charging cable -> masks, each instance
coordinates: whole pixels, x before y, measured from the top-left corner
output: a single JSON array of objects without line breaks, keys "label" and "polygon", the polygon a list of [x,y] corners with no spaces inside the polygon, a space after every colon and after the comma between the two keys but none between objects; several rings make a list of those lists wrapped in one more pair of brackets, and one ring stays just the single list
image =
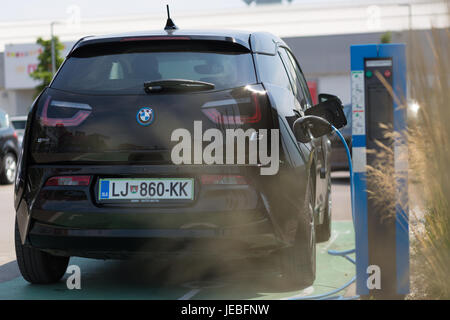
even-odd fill
[{"label": "charging cable", "polygon": [[[358,295],[349,297],[345,297],[342,295],[335,295],[348,287],[356,281],[356,275],[353,278],[343,285],[331,291],[322,294],[311,296],[301,297],[288,299],[291,300],[350,300],[359,299]],[[353,226],[355,227],[354,197],[353,170],[351,156],[349,147],[340,131],[338,129],[331,125],[332,130],[337,134],[343,144],[345,148],[347,157],[350,176],[351,205],[351,207]],[[335,250],[328,250],[328,254],[335,256],[339,256],[344,258],[351,262],[351,263],[356,264],[356,260],[350,257],[349,255],[355,253],[355,248],[350,250],[345,250],[341,251]]]}]

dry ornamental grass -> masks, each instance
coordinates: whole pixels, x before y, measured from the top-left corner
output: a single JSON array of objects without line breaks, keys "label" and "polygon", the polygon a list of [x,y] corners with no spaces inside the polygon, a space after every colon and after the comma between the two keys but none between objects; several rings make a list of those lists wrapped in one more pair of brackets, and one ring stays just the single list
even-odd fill
[{"label": "dry ornamental grass", "polygon": [[[450,30],[432,30],[427,35],[428,48],[432,53],[432,63],[425,59],[423,43],[419,42],[414,32],[410,32],[408,44],[408,74],[410,95],[420,106],[416,119],[410,121],[408,132],[404,133],[408,141],[408,158],[409,166],[408,175],[411,193],[409,203],[411,251],[411,292],[409,299],[450,299],[450,158],[450,52],[449,48]],[[388,165],[394,157],[390,144],[398,138],[385,126],[388,144],[379,142],[380,150],[377,154],[375,163],[367,169],[372,182],[368,187],[369,197],[376,200],[381,211],[393,212],[392,207],[399,204],[396,196],[393,182],[396,177],[393,167]],[[393,97],[401,102],[402,107],[406,107],[407,103],[402,97]]]}]

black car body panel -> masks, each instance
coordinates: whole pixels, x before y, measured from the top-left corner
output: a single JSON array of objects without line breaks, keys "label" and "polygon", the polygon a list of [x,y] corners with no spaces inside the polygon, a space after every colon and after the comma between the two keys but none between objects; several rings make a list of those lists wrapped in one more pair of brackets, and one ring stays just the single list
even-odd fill
[{"label": "black car body panel", "polygon": [[[306,181],[313,180],[316,223],[322,223],[328,194],[325,183],[329,177],[329,137],[318,138],[307,144],[297,142],[292,130],[292,123],[313,105],[305,82],[295,58],[281,57],[277,50],[289,50],[281,40],[267,33],[182,31],[177,30],[172,33],[160,32],[83,38],[75,45],[49,87],[43,91],[31,108],[24,137],[23,150],[15,190],[15,203],[22,244],[60,255],[72,255],[101,258],[120,257],[141,253],[193,251],[206,249],[217,252],[268,252],[292,245],[296,236],[298,221],[305,205]],[[75,90],[61,80],[74,60],[92,57],[90,51],[123,53],[131,45],[138,52],[154,51],[154,46],[163,48],[168,45],[178,53],[183,45],[196,52],[219,52],[227,57],[231,55],[251,58],[239,70],[246,83],[231,81],[232,85],[222,85],[218,79],[194,79],[213,83],[217,88],[210,91],[145,94],[143,86],[134,92],[99,85],[99,90],[77,82]],[[173,165],[169,153],[173,146],[170,137],[175,128],[185,128],[193,132],[193,121],[202,121],[203,129],[280,129],[280,166],[277,175],[260,175],[260,165]],[[99,178],[133,178],[193,178],[195,194],[192,200],[182,202],[160,201],[152,203],[102,203],[99,199]],[[296,84],[284,73],[288,86],[282,87],[265,70],[271,62],[284,69],[284,65],[291,62],[299,79]],[[62,176],[90,176],[88,185],[48,186],[49,179]],[[238,116],[252,118],[258,109],[258,120],[247,123],[214,123],[214,115],[203,111],[211,107],[228,119]],[[140,126],[136,121],[136,114],[142,106],[151,106],[157,116],[150,126]],[[205,176],[228,175],[244,179],[244,184],[203,184]],[[124,62],[117,74],[125,74],[128,62]],[[211,71],[198,67],[199,73]]]},{"label": "black car body panel", "polygon": [[[156,164],[171,163],[170,156],[171,149],[175,143],[170,140],[173,130],[182,127],[192,132],[194,121],[202,121],[202,129],[217,128],[223,131],[235,127],[235,125],[229,125],[221,128],[208,119],[203,112],[209,110],[209,106],[213,105],[231,114],[236,113],[240,114],[251,113],[252,93],[244,88],[203,93],[160,94],[156,95],[91,95],[75,94],[49,88],[43,95],[38,106],[35,127],[30,134],[34,142],[29,151],[32,159],[36,163],[74,162],[86,164],[91,163],[137,163]],[[75,101],[80,104],[89,104],[92,110],[87,118],[80,125],[71,127],[63,126],[48,126],[42,124],[45,109],[55,101]],[[136,112],[143,106],[151,106],[156,115],[154,123],[148,127],[140,126],[136,121]],[[262,113],[260,122],[252,128],[265,127],[272,121],[267,111]],[[117,123],[118,118],[122,119],[120,125],[128,129],[125,131],[118,130]],[[69,116],[78,113],[75,108]],[[238,103],[229,104],[230,98]],[[238,126],[245,130],[246,126]],[[264,96],[257,98],[263,100]]]}]

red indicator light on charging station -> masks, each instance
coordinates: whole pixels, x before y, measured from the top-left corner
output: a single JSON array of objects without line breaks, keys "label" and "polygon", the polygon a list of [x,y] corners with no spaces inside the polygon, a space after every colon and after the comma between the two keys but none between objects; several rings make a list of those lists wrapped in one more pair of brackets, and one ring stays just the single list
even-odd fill
[{"label": "red indicator light on charging station", "polygon": [[391,75],[391,71],[389,70],[385,70],[384,73],[385,78],[389,78]]}]

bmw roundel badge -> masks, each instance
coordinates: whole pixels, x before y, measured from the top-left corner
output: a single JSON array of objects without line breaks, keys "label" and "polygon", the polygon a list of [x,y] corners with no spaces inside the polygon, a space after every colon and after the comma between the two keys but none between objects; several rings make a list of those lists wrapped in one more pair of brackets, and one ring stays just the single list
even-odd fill
[{"label": "bmw roundel badge", "polygon": [[138,123],[143,126],[147,126],[153,123],[155,116],[153,109],[148,107],[142,107],[137,113],[136,118]]}]

